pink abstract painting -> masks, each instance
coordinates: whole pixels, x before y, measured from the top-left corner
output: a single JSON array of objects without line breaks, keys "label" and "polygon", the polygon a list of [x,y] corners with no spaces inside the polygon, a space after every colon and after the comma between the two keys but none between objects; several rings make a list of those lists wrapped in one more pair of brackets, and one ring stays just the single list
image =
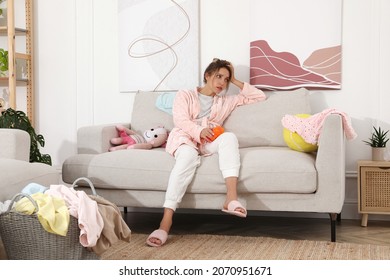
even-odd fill
[{"label": "pink abstract painting", "polygon": [[[341,36],[341,0],[328,1],[324,0],[316,0],[314,6],[311,0],[298,0],[294,1],[282,0],[269,1],[263,0],[253,0],[252,19],[251,27],[252,31],[250,46],[250,83],[265,90],[288,90],[303,87],[310,89],[326,89],[333,90],[341,88],[341,63],[342,59]],[[261,10],[261,16],[255,16],[256,9]],[[285,7],[282,11],[278,8],[278,13],[273,13],[277,7]],[[268,16],[267,11],[271,13],[273,17]],[[334,5],[329,5],[330,1]]]},{"label": "pink abstract painting", "polygon": [[264,88],[290,89],[299,87],[314,88],[318,88],[339,89],[341,84],[341,46],[330,47],[314,51],[302,64],[294,54],[287,52],[274,52],[266,41],[262,40],[251,42],[250,49],[250,83],[259,87]]}]

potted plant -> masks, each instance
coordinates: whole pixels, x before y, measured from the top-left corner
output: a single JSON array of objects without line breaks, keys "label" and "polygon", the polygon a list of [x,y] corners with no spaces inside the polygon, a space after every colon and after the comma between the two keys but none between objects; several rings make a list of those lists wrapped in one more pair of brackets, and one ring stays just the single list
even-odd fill
[{"label": "potted plant", "polygon": [[7,76],[6,73],[8,70],[9,65],[8,62],[8,51],[1,48],[0,49],[0,76]]},{"label": "potted plant", "polygon": [[52,166],[51,156],[48,154],[41,154],[39,149],[39,145],[44,148],[45,142],[44,138],[41,134],[37,134],[32,126],[28,117],[24,112],[20,111],[16,111],[12,108],[8,108],[8,109],[0,114],[0,128],[6,128],[19,129],[24,130],[29,133],[30,137],[30,157],[29,162],[39,162],[47,164]]},{"label": "potted plant", "polygon": [[379,160],[384,160],[384,156],[386,149],[386,145],[389,140],[389,138],[387,135],[389,131],[389,130],[385,131],[381,129],[381,127],[375,128],[377,127],[373,126],[374,131],[368,141],[364,140],[363,142],[372,147],[372,160],[376,161]]}]

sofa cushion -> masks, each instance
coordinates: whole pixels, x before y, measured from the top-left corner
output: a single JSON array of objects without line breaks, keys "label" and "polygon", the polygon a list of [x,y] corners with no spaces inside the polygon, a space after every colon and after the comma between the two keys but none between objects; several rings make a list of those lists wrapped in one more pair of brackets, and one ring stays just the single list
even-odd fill
[{"label": "sofa cushion", "polygon": [[88,177],[94,184],[95,188],[109,188],[122,189],[145,190],[164,190],[167,185],[169,175],[174,164],[175,159],[162,148],[156,148],[151,150],[140,149],[120,150],[113,152],[108,152],[96,155],[90,154],[85,154],[73,156],[67,159],[63,165],[63,180],[67,183],[73,183],[78,177]]},{"label": "sofa cushion", "polygon": [[[170,174],[174,164],[175,159],[159,147],[152,150],[124,150],[96,155],[79,155],[68,158],[63,164],[63,180],[67,183],[71,183],[79,177],[85,176],[91,179],[97,189],[151,190],[156,191],[165,191],[167,186]],[[312,193],[316,191],[317,177],[314,155],[297,152],[285,147],[258,147],[240,149],[241,161],[240,179],[238,189],[239,193]],[[218,166],[218,155],[202,157],[202,164],[198,167],[194,179],[187,189],[187,193],[226,193],[225,184]]]},{"label": "sofa cushion", "polygon": [[[270,92],[266,93],[268,98],[265,101],[239,107],[234,110],[224,124],[225,130],[233,132],[237,135],[239,141],[240,147],[273,146],[286,146],[283,137],[283,127],[280,120],[287,114],[311,114],[309,98],[309,93],[305,88],[297,89],[298,90]],[[168,113],[164,112],[156,107],[156,100],[160,93],[152,92],[138,92],[135,97],[131,121],[131,128],[140,133],[156,125],[161,124],[170,131],[173,127],[173,123],[172,116]]]},{"label": "sofa cushion", "polygon": [[0,201],[10,200],[14,195],[20,192],[24,187],[33,182],[44,186],[48,187],[52,184],[58,184],[60,181],[60,173],[52,166],[42,163],[35,162],[31,163],[24,161],[20,160],[8,159],[2,158],[4,159],[0,159],[0,169],[2,174],[0,182]]}]

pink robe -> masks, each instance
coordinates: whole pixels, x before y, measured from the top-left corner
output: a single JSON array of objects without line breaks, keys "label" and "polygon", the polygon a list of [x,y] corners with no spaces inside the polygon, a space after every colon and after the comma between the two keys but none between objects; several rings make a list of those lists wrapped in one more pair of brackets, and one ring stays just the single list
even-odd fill
[{"label": "pink robe", "polygon": [[210,115],[202,119],[200,124],[197,118],[200,111],[200,105],[198,89],[192,90],[180,90],[176,95],[173,106],[173,119],[175,127],[170,132],[166,147],[166,151],[172,155],[180,145],[185,144],[189,145],[199,150],[202,155],[203,153],[203,143],[201,143],[200,135],[202,130],[207,127],[212,128],[216,126],[222,126],[224,121],[237,106],[254,103],[265,100],[266,96],[262,91],[247,83],[244,83],[243,89],[236,95],[214,96],[214,100],[211,109]]}]

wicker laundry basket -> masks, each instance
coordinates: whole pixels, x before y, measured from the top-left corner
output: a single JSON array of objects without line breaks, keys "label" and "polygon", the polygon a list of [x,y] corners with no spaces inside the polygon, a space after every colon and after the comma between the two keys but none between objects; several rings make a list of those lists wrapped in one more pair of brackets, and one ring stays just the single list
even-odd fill
[{"label": "wicker laundry basket", "polygon": [[[20,193],[14,196],[7,211],[0,214],[0,235],[3,242],[8,259],[13,259],[32,260],[36,259],[43,260],[96,260],[100,258],[93,252],[82,246],[79,240],[80,230],[78,224],[78,220],[74,217],[70,215],[70,222],[67,235],[63,236],[47,232],[42,226],[38,219],[36,212],[32,215],[28,215],[15,211],[11,209],[14,202],[23,197],[27,197],[34,205],[36,209],[39,209],[37,203],[28,195]],[[84,178],[80,178],[76,180],[84,180],[89,182],[94,193],[96,193],[92,185],[88,179]]]}]

